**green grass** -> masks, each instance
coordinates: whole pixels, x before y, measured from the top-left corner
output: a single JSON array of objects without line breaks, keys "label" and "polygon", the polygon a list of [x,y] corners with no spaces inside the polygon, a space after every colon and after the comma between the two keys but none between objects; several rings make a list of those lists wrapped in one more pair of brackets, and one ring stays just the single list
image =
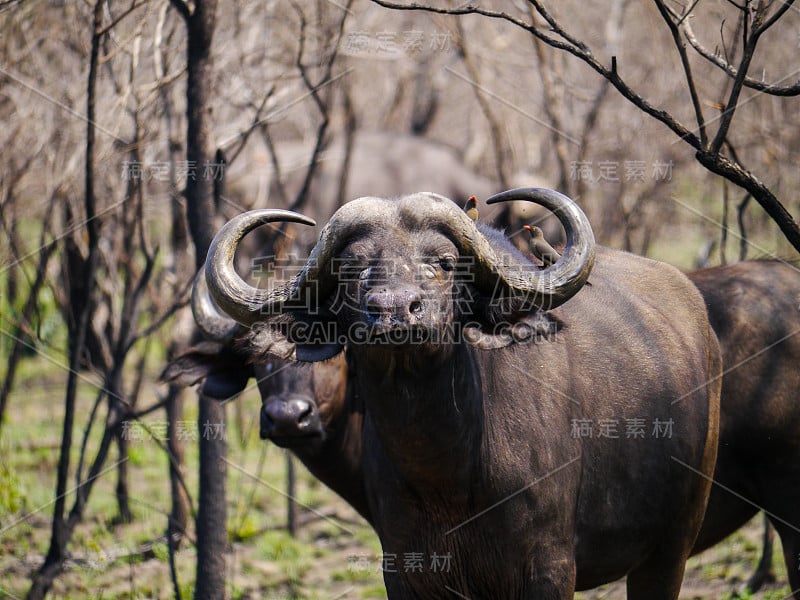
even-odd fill
[{"label": "green grass", "polygon": [[[259,440],[254,423],[260,401],[253,390],[240,400],[241,419],[236,418],[234,405],[229,405],[226,431],[229,442],[229,460],[240,468],[228,468],[228,529],[232,545],[228,556],[230,597],[325,598],[333,582],[330,573],[336,565],[347,566],[340,556],[361,552],[360,540],[369,540],[376,547],[375,535],[363,521],[355,526],[348,521],[360,519],[337,496],[315,481],[298,462],[298,498],[305,504],[326,510],[332,507],[347,516],[350,535],[330,521],[315,520],[304,527],[296,540],[285,531],[286,500],[280,491],[285,489],[286,453]],[[116,475],[114,468],[97,480],[85,510],[83,521],[76,529],[69,547],[72,557],[65,572],[57,579],[51,598],[172,598],[167,546],[158,541],[165,532],[170,503],[166,456],[154,441],[145,439],[129,442],[128,463],[130,499],[135,521],[128,524],[115,524],[118,511],[115,493]],[[30,573],[41,563],[49,543],[53,496],[63,416],[64,370],[42,359],[25,358],[20,366],[16,388],[9,400],[8,420],[0,438],[0,583],[2,592],[18,597],[26,594]],[[79,385],[69,487],[74,487],[74,475],[83,434],[97,391],[89,374]],[[191,597],[194,577],[194,550],[189,542],[175,556],[184,597]],[[185,478],[195,503],[197,499],[197,443],[187,442]],[[89,460],[95,455],[102,434],[106,410],[102,405],[87,442]],[[184,421],[188,429],[195,428],[197,416],[196,395],[191,390],[186,394]],[[156,385],[148,382],[149,391],[141,401],[143,407],[155,401]],[[152,425],[164,420],[163,412],[155,412],[144,419]],[[116,446],[111,448],[105,467],[117,462]],[[373,574],[363,585],[380,585],[380,574]],[[151,558],[142,557],[141,550],[154,541]],[[65,497],[68,512],[75,497],[73,491]],[[156,381],[153,371],[147,381]]]},{"label": "green grass", "polygon": [[[676,179],[668,196],[651,206],[646,217],[660,224],[653,234],[647,255],[686,270],[692,270],[699,251],[707,241],[713,239],[719,243],[710,258],[710,265],[721,264],[721,254],[719,246],[723,216],[722,188],[711,189],[712,196],[698,195],[696,180],[690,177],[684,180]],[[755,202],[751,200],[745,213],[745,221],[747,240],[747,258],[784,257],[795,257],[796,253],[783,236],[778,228]],[[727,240],[724,251],[727,262],[738,261],[740,243],[736,207],[741,198],[738,189],[733,188],[729,199]],[[602,242],[615,247],[621,247],[621,240],[606,240]]]}]

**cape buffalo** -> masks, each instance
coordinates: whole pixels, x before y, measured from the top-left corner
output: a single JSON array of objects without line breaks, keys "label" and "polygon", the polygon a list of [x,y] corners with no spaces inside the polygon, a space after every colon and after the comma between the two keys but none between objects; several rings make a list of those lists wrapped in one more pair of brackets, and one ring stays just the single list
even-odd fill
[{"label": "cape buffalo", "polygon": [[719,453],[712,491],[704,523],[696,543],[697,552],[714,545],[763,509],[781,538],[789,582],[795,598],[800,599],[800,433],[800,339],[800,273],[796,267],[781,261],[749,261],[726,266],[700,270],[688,275],[706,300],[711,324],[718,336],[723,353],[724,376],[722,382]]},{"label": "cape buffalo", "polygon": [[[796,548],[798,532],[791,526],[798,523],[795,481],[800,481],[799,466],[779,470],[775,477],[756,481],[752,475],[767,473],[776,460],[800,456],[800,438],[792,434],[800,424],[800,404],[797,399],[800,383],[795,375],[800,349],[800,318],[800,270],[781,261],[749,261],[734,265],[711,268],[687,274],[703,295],[722,349],[724,372],[722,383],[719,453],[706,516],[692,554],[702,552],[735,531],[761,507],[770,511],[772,520],[785,522],[782,528],[782,544],[786,549]],[[364,407],[354,391],[353,376],[344,366],[344,354],[312,365],[289,362],[264,354],[257,348],[246,348],[235,364],[252,363],[251,376],[256,376],[263,401],[261,436],[292,450],[315,476],[350,503],[368,520],[361,476],[361,431]],[[192,303],[196,319],[208,336],[229,341],[230,327],[236,323],[219,312],[208,297],[204,277],[197,281]],[[216,348],[194,347],[193,367],[203,376],[224,372],[238,382],[238,371]],[[799,589],[798,552],[786,551],[784,555],[792,589]],[[754,591],[763,583],[754,574],[747,586]],[[780,431],[775,431],[775,414],[784,415]],[[756,433],[737,440],[744,430]],[[785,498],[783,509],[773,505]],[[215,369],[198,367],[201,361]],[[760,568],[769,571],[769,560]],[[762,445],[755,450],[752,441]],[[779,496],[775,490],[788,490]],[[771,555],[765,546],[765,557]]]},{"label": "cape buffalo", "polygon": [[[719,451],[706,516],[691,554],[702,552],[737,530],[760,509],[768,510],[768,519],[779,527],[791,590],[800,590],[800,555],[798,548],[800,517],[800,436],[800,378],[796,366],[800,361],[800,269],[780,261],[749,261],[733,265],[710,268],[687,274],[704,296],[711,324],[719,338],[723,361]],[[315,474],[322,472],[321,481],[357,508],[368,521],[372,518],[359,507],[364,495],[361,477],[361,430],[363,423],[363,404],[355,393],[353,375],[343,368],[344,353],[311,367],[263,355],[256,346],[248,351],[262,397],[262,436],[302,454],[304,464]],[[325,381],[327,386],[348,394],[319,393],[321,379],[331,373],[340,378]],[[210,303],[207,319],[227,322]],[[753,576],[747,586],[754,592],[764,579]],[[331,455],[339,464],[330,466]],[[759,568],[769,571],[768,561]],[[772,555],[765,547],[765,558]]]},{"label": "cape buffalo", "polygon": [[[730,266],[716,267],[688,274],[700,289],[721,345],[724,371],[722,382],[719,453],[706,515],[692,554],[702,552],[738,529],[761,507],[774,502],[777,490],[786,490],[788,512],[770,511],[773,520],[783,520],[782,543],[785,548],[797,547],[797,532],[791,525],[797,523],[794,482],[800,480],[799,466],[781,470],[775,479],[754,482],[752,473],[765,473],[777,458],[762,448],[754,456],[749,439],[735,440],[745,428],[757,432],[753,437],[781,452],[779,458],[800,456],[800,439],[791,433],[798,430],[800,407],[797,397],[800,384],[795,374],[800,350],[800,327],[800,311],[791,304],[800,297],[800,270],[781,261],[749,261]],[[347,373],[344,354],[312,365],[275,358],[255,347],[242,346],[237,360],[226,360],[232,351],[231,327],[235,322],[220,313],[209,299],[204,277],[197,280],[192,304],[197,322],[208,336],[227,342],[220,347],[209,343],[194,347],[176,374],[190,384],[201,378],[225,375],[226,385],[214,384],[214,389],[226,390],[239,381],[241,365],[248,363],[249,375],[256,377],[262,398],[261,437],[293,451],[313,474],[369,520],[361,471],[361,430],[363,423],[363,404],[354,389],[353,373]],[[748,582],[748,589],[756,591],[770,571],[771,529],[767,531],[760,568]],[[798,552],[784,552],[792,589],[799,589]],[[779,432],[774,431],[774,414],[788,416]]]},{"label": "cape buffalo", "polygon": [[[215,238],[206,266],[210,292],[222,310],[247,326],[266,320],[264,339],[277,344],[294,343],[293,357],[306,361],[325,360],[349,346],[347,362],[357,372],[356,391],[366,407],[362,432],[364,485],[368,508],[387,555],[449,556],[448,569],[383,572],[389,597],[562,598],[627,574],[629,598],[677,598],[685,562],[701,524],[716,454],[721,356],[698,291],[678,270],[658,262],[607,249],[596,249],[585,215],[567,198],[552,191],[525,189],[504,193],[489,200],[531,200],[552,210],[564,224],[568,242],[560,261],[540,273],[498,233],[480,229],[450,200],[425,192],[390,200],[366,197],[346,204],[329,221],[302,272],[288,284],[269,291],[250,287],[233,270],[234,251],[241,237],[258,225],[275,220],[306,220],[288,211],[258,210],[232,219]],[[646,425],[647,435],[626,437],[622,431],[592,436],[573,436],[577,423],[624,421]],[[591,272],[593,285],[581,290]]]},{"label": "cape buffalo", "polygon": [[362,467],[362,431],[364,412],[354,386],[354,377],[347,374],[348,366],[342,353],[329,360],[311,364],[290,362],[268,357],[255,366],[255,375],[264,401],[262,406],[260,436],[292,451],[315,477],[337,493],[371,523],[372,519],[366,496]]}]

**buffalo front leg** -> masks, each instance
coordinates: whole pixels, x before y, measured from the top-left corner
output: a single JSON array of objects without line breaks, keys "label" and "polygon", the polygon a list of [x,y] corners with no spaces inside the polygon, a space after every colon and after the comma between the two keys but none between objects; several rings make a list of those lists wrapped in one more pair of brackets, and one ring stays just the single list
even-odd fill
[{"label": "buffalo front leg", "polygon": [[763,500],[763,506],[781,541],[790,589],[793,595],[788,597],[796,600],[800,600],[800,501],[800,479],[796,465],[796,461],[789,466],[789,460],[780,462],[783,472],[769,471],[764,474],[759,495]]},{"label": "buffalo front leg", "polygon": [[790,588],[792,595],[788,597],[794,600],[800,600],[800,533],[795,527],[776,521],[773,523],[781,540]]},{"label": "buffalo front leg", "polygon": [[762,555],[756,569],[749,579],[746,585],[746,590],[752,593],[757,592],[766,583],[771,583],[776,581],[775,573],[772,567],[773,555],[774,530],[766,514],[763,515],[764,527],[762,541]]},{"label": "buffalo front leg", "polygon": [[627,600],[677,600],[683,579],[686,561],[689,555],[688,551],[681,556],[668,556],[662,555],[650,558],[644,563],[628,574],[627,581]]}]

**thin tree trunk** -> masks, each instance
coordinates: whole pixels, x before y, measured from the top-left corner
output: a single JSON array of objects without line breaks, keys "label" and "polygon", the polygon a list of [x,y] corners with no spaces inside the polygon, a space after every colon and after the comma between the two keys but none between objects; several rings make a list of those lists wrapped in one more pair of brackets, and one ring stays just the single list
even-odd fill
[{"label": "thin tree trunk", "polygon": [[71,531],[64,519],[67,485],[69,475],[77,386],[77,376],[90,319],[91,303],[88,297],[94,285],[99,260],[99,223],[96,217],[96,207],[94,183],[95,137],[95,103],[97,71],[103,10],[103,2],[96,1],[93,11],[93,25],[87,91],[87,128],[85,170],[85,213],[89,247],[89,253],[83,273],[85,296],[78,322],[73,324],[69,333],[69,369],[65,397],[65,411],[58,467],[50,546],[43,565],[35,575],[27,596],[29,600],[43,599],[51,586],[54,578],[61,571],[66,554],[66,547]]},{"label": "thin tree trunk", "polygon": [[199,0],[194,3],[194,10],[186,20],[187,28],[187,145],[186,149],[189,175],[186,182],[187,214],[189,228],[196,250],[196,269],[202,268],[214,232],[213,219],[215,212],[213,206],[213,180],[203,173],[204,167],[212,161],[213,155],[209,132],[211,83],[213,67],[211,48],[216,16],[216,0]]},{"label": "thin tree trunk", "polygon": [[121,428],[117,428],[117,432],[115,439],[118,448],[119,462],[117,466],[117,470],[118,478],[116,488],[116,497],[118,505],[119,514],[117,518],[119,523],[129,523],[133,521],[133,515],[130,506],[128,486],[128,463],[127,459],[128,455],[128,441],[125,435],[121,433]]},{"label": "thin tree trunk", "polygon": [[296,479],[295,464],[292,455],[287,452],[286,457],[287,481],[287,530],[292,537],[295,537],[297,532],[297,505],[295,500],[296,496]]},{"label": "thin tree trunk", "polygon": [[[171,507],[167,532],[168,542],[173,550],[178,549],[181,540],[186,533],[189,514],[189,499],[182,484],[184,472],[185,457],[184,433],[181,428],[184,412],[184,396],[182,386],[169,385],[165,407],[167,422],[167,447],[170,458],[169,470],[171,497]],[[179,295],[180,281],[192,270],[188,253],[189,241],[185,215],[180,200],[177,181],[176,166],[181,148],[179,143],[174,137],[172,106],[163,89],[164,111],[167,129],[170,139],[169,152],[170,160],[171,240],[173,260],[172,271],[175,277],[174,293]],[[191,324],[184,329],[180,311],[176,317],[178,325],[168,355],[173,356],[189,344]],[[192,319],[186,318],[192,323]]]},{"label": "thin tree trunk", "polygon": [[[27,299],[22,311],[19,325],[15,328],[12,340],[12,348],[7,360],[6,373],[0,393],[0,434],[5,420],[5,414],[8,403],[7,402],[13,388],[17,367],[25,349],[25,331],[22,329],[30,324],[37,305],[38,296],[45,282],[48,263],[57,245],[51,244],[44,247],[40,254],[36,277],[32,285]],[[11,275],[16,273],[16,269],[9,269],[9,289],[11,285]]]},{"label": "thin tree trunk", "polygon": [[227,445],[225,441],[225,417],[224,404],[216,400],[205,397],[201,392],[199,400],[200,445],[199,452],[199,503],[197,519],[197,572],[194,599],[199,600],[218,600],[224,598],[225,588],[225,555],[227,547],[226,510],[226,463]]},{"label": "thin tree trunk", "polygon": [[189,511],[188,506],[188,498],[181,482],[183,475],[185,460],[185,452],[181,427],[183,415],[183,398],[182,389],[176,386],[169,386],[168,397],[165,406],[168,426],[167,431],[167,446],[170,457],[169,471],[171,496],[172,500],[168,526],[168,542],[175,548],[179,547],[180,541],[186,532]]},{"label": "thin tree trunk", "polygon": [[[172,4],[185,20],[187,31],[187,139],[186,147],[188,172],[186,187],[187,215],[189,229],[195,247],[196,269],[202,268],[213,234],[213,181],[204,171],[204,167],[211,162],[212,154],[209,129],[211,82],[213,63],[211,51],[216,15],[217,0],[196,0],[191,7],[182,0],[172,0]],[[197,536],[197,554],[195,599],[223,599],[225,591],[225,565],[224,554],[227,543],[226,514],[226,462],[227,445],[224,435],[208,434],[216,427],[224,433],[225,422],[224,407],[217,401],[206,397],[200,393],[198,423],[200,433],[199,504],[196,524]]]}]

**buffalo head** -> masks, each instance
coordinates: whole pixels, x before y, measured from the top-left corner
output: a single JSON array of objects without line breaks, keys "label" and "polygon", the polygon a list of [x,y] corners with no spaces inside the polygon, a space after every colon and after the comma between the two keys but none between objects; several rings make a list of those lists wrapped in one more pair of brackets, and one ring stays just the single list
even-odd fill
[{"label": "buffalo head", "polygon": [[347,381],[344,354],[330,360],[313,364],[298,363],[270,357],[255,364],[254,370],[262,400],[260,423],[260,438],[270,440],[282,447],[319,445],[327,440],[327,431],[332,425],[332,421],[341,417],[344,409]]},{"label": "buffalo head", "polygon": [[333,215],[299,274],[288,282],[268,290],[251,287],[236,272],[232,261],[239,241],[252,229],[268,222],[288,220],[306,222],[302,216],[286,211],[262,210],[247,212],[231,220],[216,236],[205,265],[210,293],[222,310],[244,325],[253,326],[265,321],[271,325],[261,333],[260,347],[269,348],[289,339],[293,358],[305,361],[323,360],[339,354],[345,342],[356,346],[365,344],[378,353],[412,348],[416,357],[442,356],[442,346],[461,338],[483,349],[510,344],[513,325],[531,317],[532,309],[548,310],[562,304],[579,291],[587,279],[594,261],[594,239],[586,217],[568,198],[552,190],[532,189],[509,190],[489,201],[527,200],[543,205],[559,216],[567,234],[567,247],[559,262],[541,271],[512,246],[500,232],[476,225],[454,202],[432,193],[419,193],[391,200],[369,197],[351,201]]}]

